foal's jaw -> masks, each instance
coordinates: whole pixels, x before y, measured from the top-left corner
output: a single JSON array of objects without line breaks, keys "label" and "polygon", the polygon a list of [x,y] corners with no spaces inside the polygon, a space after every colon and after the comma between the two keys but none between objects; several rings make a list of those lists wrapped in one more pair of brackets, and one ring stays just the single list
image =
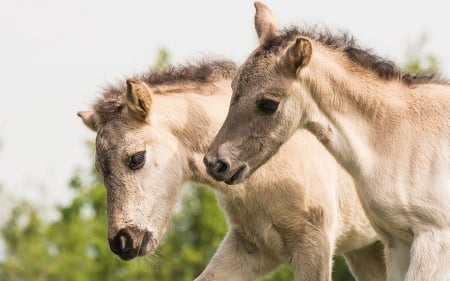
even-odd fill
[{"label": "foal's jaw", "polygon": [[242,164],[244,165],[239,166],[236,171],[233,171],[231,177],[228,177],[230,178],[224,180],[225,183],[229,185],[239,184],[240,183],[245,179],[247,178],[249,169],[247,165],[246,164]]}]

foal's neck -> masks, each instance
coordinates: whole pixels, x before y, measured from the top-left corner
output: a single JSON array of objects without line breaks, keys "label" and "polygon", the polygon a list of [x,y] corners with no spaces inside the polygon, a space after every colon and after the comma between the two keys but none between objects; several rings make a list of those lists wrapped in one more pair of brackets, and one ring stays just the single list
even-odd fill
[{"label": "foal's neck", "polygon": [[[301,77],[301,83],[306,85],[307,91],[310,95],[306,97],[307,110],[303,126],[315,134],[346,169],[354,175],[361,175],[372,168],[375,150],[373,146],[379,136],[376,129],[390,122],[390,114],[397,112],[404,106],[402,99],[398,97],[403,95],[403,88],[401,84],[395,81],[382,81],[373,73],[358,66],[353,65],[343,57],[336,54],[320,53],[314,57],[309,67]],[[397,92],[397,96],[386,92]]]},{"label": "foal's neck", "polygon": [[[203,162],[203,157],[217,132],[225,119],[231,95],[230,81],[224,80],[209,86],[205,85],[200,85],[203,87],[194,89],[180,88],[182,90],[166,95],[160,95],[159,111],[164,117],[165,130],[169,130],[171,135],[175,137],[180,145],[185,163],[184,168],[185,179],[194,181],[206,184],[210,184],[220,188],[221,184],[214,181],[206,172]],[[223,185],[225,190],[230,189]]]}]

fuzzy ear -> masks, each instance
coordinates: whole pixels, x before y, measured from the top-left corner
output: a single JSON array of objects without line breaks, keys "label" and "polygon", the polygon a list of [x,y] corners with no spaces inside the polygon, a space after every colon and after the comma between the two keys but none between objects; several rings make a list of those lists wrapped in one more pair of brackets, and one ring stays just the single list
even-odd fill
[{"label": "fuzzy ear", "polygon": [[264,4],[260,2],[255,2],[254,4],[256,11],[254,20],[255,22],[255,28],[259,38],[260,44],[264,43],[268,40],[278,35],[278,25],[275,17],[269,8]]},{"label": "fuzzy ear", "polygon": [[151,109],[152,94],[150,88],[144,82],[137,80],[133,79],[129,79],[126,81],[127,87],[127,103],[128,113],[134,118],[140,121],[149,123],[150,107]]},{"label": "fuzzy ear", "polygon": [[310,39],[302,36],[296,38],[295,42],[291,44],[281,58],[280,62],[285,69],[286,69],[288,73],[293,75],[293,76],[297,77],[301,69],[303,68],[310,62],[312,54],[312,44]]},{"label": "fuzzy ear", "polygon": [[98,116],[92,111],[80,111],[76,113],[82,120],[85,125],[90,129],[94,131],[97,131],[98,127]]}]

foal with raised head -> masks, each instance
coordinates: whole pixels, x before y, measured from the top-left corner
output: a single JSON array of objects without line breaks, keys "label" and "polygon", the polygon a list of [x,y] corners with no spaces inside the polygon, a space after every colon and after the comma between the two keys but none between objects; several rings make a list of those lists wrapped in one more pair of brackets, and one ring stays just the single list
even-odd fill
[{"label": "foal with raised head", "polygon": [[258,170],[251,179],[232,187],[216,182],[206,173],[202,160],[204,153],[225,118],[231,95],[231,79],[235,74],[236,66],[231,62],[215,61],[196,65],[186,66],[148,73],[117,87],[109,87],[93,107],[93,111],[79,113],[85,124],[97,132],[96,145],[96,166],[103,177],[107,191],[108,221],[108,234],[111,250],[123,259],[127,260],[153,252],[161,240],[168,225],[176,198],[183,183],[188,180],[213,185],[218,201],[228,217],[229,230],[219,249],[197,281],[216,280],[252,280],[271,271],[281,264],[287,264],[293,269],[297,280],[330,280],[332,254],[343,254],[357,280],[385,280],[385,268],[382,247],[359,202],[352,179],[314,137],[306,131],[296,133],[281,149],[279,153]]},{"label": "foal with raised head", "polygon": [[227,118],[206,155],[205,160],[209,173],[215,178],[231,184],[240,183],[277,152],[281,145],[300,129],[305,128],[315,135],[354,178],[362,204],[372,224],[385,241],[388,276],[388,280],[440,280],[450,280],[450,84],[431,77],[415,76],[402,72],[393,64],[358,46],[352,38],[345,34],[334,35],[326,32],[293,28],[280,31],[270,10],[264,4],[256,3],[255,27],[260,40],[260,45],[240,68],[233,82],[233,95]]}]

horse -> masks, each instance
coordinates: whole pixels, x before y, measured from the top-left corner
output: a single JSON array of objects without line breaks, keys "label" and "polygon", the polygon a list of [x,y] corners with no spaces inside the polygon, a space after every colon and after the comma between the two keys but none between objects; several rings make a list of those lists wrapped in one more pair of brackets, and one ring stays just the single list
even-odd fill
[{"label": "horse", "polygon": [[298,132],[281,148],[279,153],[264,165],[248,180],[231,188],[227,184],[217,182],[208,175],[203,164],[203,156],[224,120],[231,97],[231,80],[237,69],[236,63],[225,60],[206,60],[199,63],[173,66],[161,71],[155,70],[134,76],[116,85],[109,85],[93,104],[91,110],[77,112],[85,125],[96,132],[95,165],[103,179],[107,192],[108,241],[112,251],[125,261],[152,253],[165,233],[178,195],[183,184],[189,181],[210,185],[227,217],[229,229],[219,248],[197,281],[216,280],[251,280],[268,273],[283,263],[292,268],[297,280],[331,280],[332,254],[343,255],[357,280],[386,280],[383,247],[375,231],[370,224],[359,201],[351,176],[342,169],[315,137],[307,131]]},{"label": "horse", "polygon": [[355,180],[358,195],[370,221],[386,246],[385,250],[388,280],[450,280],[450,83],[438,74],[413,74],[402,71],[395,63],[377,55],[371,50],[360,46],[348,32],[332,32],[326,28],[309,28],[291,27],[279,29],[275,16],[265,4],[256,1],[255,27],[259,40],[259,45],[240,67],[232,83],[233,93],[227,117],[205,156],[204,161],[209,173],[217,180],[230,184],[238,184],[247,178],[269,159],[299,130],[306,129],[316,137]]}]

